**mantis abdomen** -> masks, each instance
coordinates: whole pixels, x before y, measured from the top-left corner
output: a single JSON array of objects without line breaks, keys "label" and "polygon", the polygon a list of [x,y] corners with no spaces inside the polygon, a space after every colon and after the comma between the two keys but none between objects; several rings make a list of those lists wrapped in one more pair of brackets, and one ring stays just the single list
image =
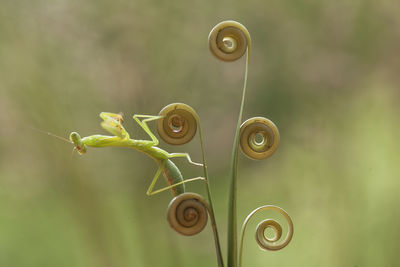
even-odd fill
[{"label": "mantis abdomen", "polygon": [[[177,167],[171,160],[167,159],[160,161],[160,164],[163,164],[163,173],[166,180],[169,185],[173,185],[183,181],[183,177],[180,171]],[[185,186],[183,183],[172,188],[171,189],[174,196],[176,196],[185,192]]]}]

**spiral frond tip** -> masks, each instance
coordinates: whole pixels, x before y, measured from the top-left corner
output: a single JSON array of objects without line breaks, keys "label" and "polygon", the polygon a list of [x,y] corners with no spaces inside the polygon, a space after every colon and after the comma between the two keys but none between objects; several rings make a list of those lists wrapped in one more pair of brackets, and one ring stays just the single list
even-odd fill
[{"label": "spiral frond tip", "polygon": [[166,142],[173,145],[181,145],[187,143],[192,140],[196,133],[197,129],[197,115],[193,108],[188,105],[181,103],[172,103],[163,108],[159,113],[159,115],[164,117],[162,119],[158,120],[157,129],[160,137]]},{"label": "spiral frond tip", "polygon": [[203,230],[207,223],[208,217],[208,211],[205,200],[200,195],[193,193],[184,193],[171,200],[168,209],[167,215],[167,219],[170,225],[174,230],[180,234],[187,236],[195,235]]},{"label": "spiral frond tip", "polygon": [[252,159],[259,160],[264,159],[270,156],[275,152],[278,147],[280,139],[279,131],[274,123],[268,119],[261,117],[255,117],[247,120],[241,125],[240,130],[240,146],[243,153],[248,157]]},{"label": "spiral frond tip", "polygon": [[212,29],[209,35],[208,40],[209,44],[209,48],[212,54],[217,58],[224,61],[234,61],[242,57],[246,51],[250,48],[251,39],[248,31],[245,26],[238,22],[232,20],[228,20],[219,23]]}]

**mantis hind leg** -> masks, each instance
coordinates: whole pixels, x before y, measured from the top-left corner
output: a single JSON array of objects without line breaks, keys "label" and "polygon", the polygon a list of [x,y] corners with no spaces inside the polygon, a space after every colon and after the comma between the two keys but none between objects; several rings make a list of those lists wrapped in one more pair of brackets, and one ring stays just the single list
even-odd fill
[{"label": "mantis hind leg", "polygon": [[[159,143],[159,141],[153,133],[152,133],[147,124],[147,122],[160,119],[161,118],[163,118],[163,116],[142,115],[135,114],[133,117],[133,118],[142,128],[145,132],[149,135],[153,142],[153,146],[157,146]],[[140,118],[145,118],[144,120],[140,121],[139,117]]]},{"label": "mantis hind leg", "polygon": [[156,192],[158,191],[160,190],[158,190],[154,192],[153,193],[153,189],[164,167],[162,166],[164,165],[160,165],[150,185],[146,193],[149,197],[150,196],[158,193]]},{"label": "mantis hind leg", "polygon": [[169,186],[153,191],[154,184],[153,187],[150,186],[146,194],[149,196],[151,196],[160,193],[178,186],[185,183],[194,181],[199,180],[206,181],[205,178],[201,177],[197,177],[193,178],[187,179]]},{"label": "mantis hind leg", "polygon": [[[146,193],[149,196],[151,196],[174,188],[180,185],[184,184],[188,182],[196,181],[197,180],[201,180],[206,181],[206,179],[202,177],[197,177],[189,179],[184,180],[168,186],[164,187],[160,189],[154,190],[155,185],[162,171],[165,167],[165,164],[161,164],[163,165],[160,165],[148,189]],[[173,191],[173,194],[176,195],[176,192]]]}]

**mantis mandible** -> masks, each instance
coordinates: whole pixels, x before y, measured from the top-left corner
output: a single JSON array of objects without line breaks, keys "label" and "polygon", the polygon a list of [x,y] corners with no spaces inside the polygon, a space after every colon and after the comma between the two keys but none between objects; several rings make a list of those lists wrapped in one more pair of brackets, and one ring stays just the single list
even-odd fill
[{"label": "mantis mandible", "polygon": [[[149,128],[147,122],[163,118],[163,116],[139,115],[134,115],[133,118],[150,137],[152,140],[139,140],[131,139],[128,133],[122,125],[123,119],[121,114],[103,112],[99,114],[103,121],[100,126],[115,136],[99,135],[93,135],[82,138],[77,132],[70,133],[70,139],[80,155],[86,153],[87,147],[123,147],[132,148],[146,154],[156,161],[159,166],[157,171],[146,193],[149,196],[171,189],[174,196],[184,193],[185,189],[184,184],[191,181],[200,180],[206,181],[204,177],[198,177],[185,180],[177,166],[171,160],[171,158],[185,157],[191,164],[198,166],[203,166],[203,164],[193,162],[188,153],[170,153],[158,147],[159,141]],[[169,186],[154,191],[153,189],[162,171],[165,177]],[[138,119],[143,117],[143,120]]]}]

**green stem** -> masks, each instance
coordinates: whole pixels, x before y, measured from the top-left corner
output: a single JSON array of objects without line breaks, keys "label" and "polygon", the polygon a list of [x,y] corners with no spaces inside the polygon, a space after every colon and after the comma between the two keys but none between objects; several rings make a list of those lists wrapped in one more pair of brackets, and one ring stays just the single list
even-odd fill
[{"label": "green stem", "polygon": [[249,48],[247,48],[246,63],[244,82],[241,104],[237,124],[234,140],[233,147],[231,162],[231,179],[229,201],[228,226],[228,267],[237,267],[237,263],[238,259],[237,254],[237,210],[236,206],[237,200],[237,175],[238,155],[239,135],[240,127],[242,120],[242,116],[247,85],[247,81],[249,60]]},{"label": "green stem", "polygon": [[218,265],[220,267],[224,267],[223,259],[221,249],[215,218],[214,210],[212,201],[211,192],[209,185],[207,166],[206,164],[204,147],[203,142],[202,133],[200,123],[200,121],[198,117],[196,117],[198,128],[199,126],[199,133],[201,148],[204,174],[206,181],[206,186],[208,197],[209,205],[210,209],[209,209],[211,224],[213,231],[216,250]]}]

